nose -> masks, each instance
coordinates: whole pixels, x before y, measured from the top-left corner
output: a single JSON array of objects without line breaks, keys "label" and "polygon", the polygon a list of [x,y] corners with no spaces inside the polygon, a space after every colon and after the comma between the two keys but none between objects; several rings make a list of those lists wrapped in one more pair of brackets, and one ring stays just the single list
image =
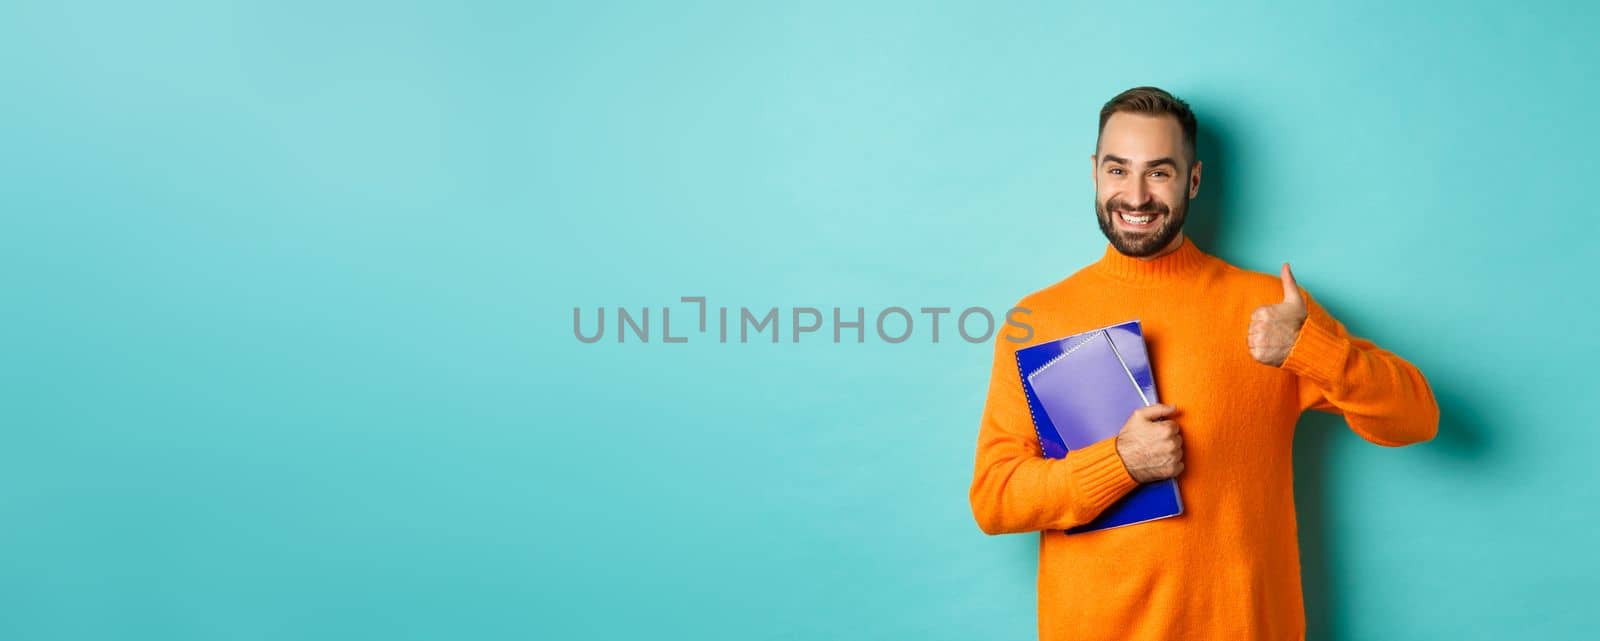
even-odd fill
[{"label": "nose", "polygon": [[1128,204],[1131,208],[1138,209],[1144,208],[1150,198],[1150,192],[1145,184],[1143,180],[1134,180],[1129,187],[1128,195],[1130,200]]}]

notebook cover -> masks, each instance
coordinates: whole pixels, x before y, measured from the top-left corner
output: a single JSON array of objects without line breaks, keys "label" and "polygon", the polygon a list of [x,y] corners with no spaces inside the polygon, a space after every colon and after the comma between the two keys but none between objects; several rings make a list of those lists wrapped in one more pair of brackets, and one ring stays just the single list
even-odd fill
[{"label": "notebook cover", "polygon": [[[1016,355],[1020,374],[1044,456],[1063,459],[1067,452],[1117,435],[1133,410],[1158,400],[1139,321],[1133,320],[1017,350]],[[1139,485],[1091,522],[1066,530],[1070,534],[1118,527],[1183,514],[1182,502],[1175,478]]]}]

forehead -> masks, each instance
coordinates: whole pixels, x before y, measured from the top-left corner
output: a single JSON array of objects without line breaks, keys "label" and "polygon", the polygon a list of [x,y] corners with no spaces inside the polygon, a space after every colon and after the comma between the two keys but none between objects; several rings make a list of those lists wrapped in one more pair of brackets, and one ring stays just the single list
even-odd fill
[{"label": "forehead", "polygon": [[1177,119],[1167,114],[1149,114],[1118,112],[1111,115],[1100,135],[1097,153],[1120,156],[1135,162],[1163,157],[1180,158],[1183,154],[1183,133]]}]

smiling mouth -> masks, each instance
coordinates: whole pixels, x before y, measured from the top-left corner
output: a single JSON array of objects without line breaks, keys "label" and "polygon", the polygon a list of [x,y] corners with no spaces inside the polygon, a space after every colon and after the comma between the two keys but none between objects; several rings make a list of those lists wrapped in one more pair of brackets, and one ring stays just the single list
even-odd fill
[{"label": "smiling mouth", "polygon": [[1117,212],[1116,216],[1124,226],[1132,229],[1145,230],[1153,228],[1161,215],[1153,213],[1145,214],[1136,214],[1128,212]]}]

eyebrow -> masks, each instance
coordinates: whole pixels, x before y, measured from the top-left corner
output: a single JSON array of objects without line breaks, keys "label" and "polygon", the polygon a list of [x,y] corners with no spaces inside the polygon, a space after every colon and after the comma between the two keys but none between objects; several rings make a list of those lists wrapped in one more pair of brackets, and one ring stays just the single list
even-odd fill
[{"label": "eyebrow", "polygon": [[[1162,165],[1166,165],[1171,166],[1174,170],[1178,168],[1176,161],[1170,157],[1162,157],[1145,163],[1145,168],[1150,168]],[[1123,164],[1131,164],[1127,159],[1117,156],[1108,154],[1103,157],[1102,165],[1113,162]]]}]

